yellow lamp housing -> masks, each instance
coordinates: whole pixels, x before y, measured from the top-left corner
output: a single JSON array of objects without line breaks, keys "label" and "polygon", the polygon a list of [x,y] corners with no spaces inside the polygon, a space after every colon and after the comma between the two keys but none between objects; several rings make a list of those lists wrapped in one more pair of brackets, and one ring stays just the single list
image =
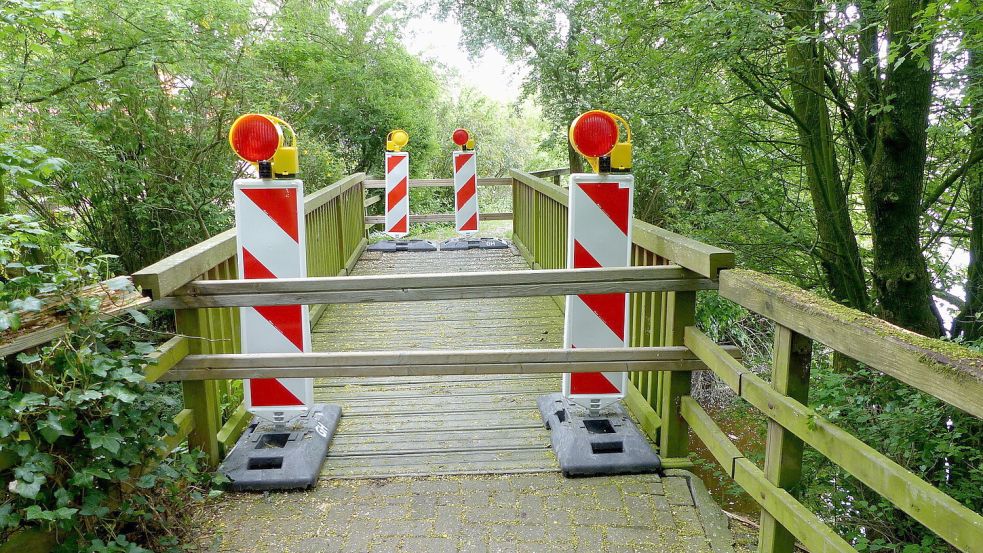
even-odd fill
[{"label": "yellow lamp housing", "polygon": [[[296,136],[291,126],[280,118],[271,115],[250,113],[239,117],[230,127],[229,136],[230,145],[237,156],[258,168],[259,163],[269,161],[273,177],[290,178],[299,173],[299,157]],[[290,144],[285,144],[285,129]]]},{"label": "yellow lamp housing", "polygon": [[[591,110],[580,115],[572,122],[568,134],[570,143],[575,150],[586,158],[594,172],[630,172],[632,165],[631,134],[630,126],[625,119],[615,114],[601,110]],[[620,137],[622,127],[626,138],[621,142]]]},{"label": "yellow lamp housing", "polygon": [[399,129],[395,129],[387,134],[386,141],[386,151],[399,152],[408,144],[409,136],[405,130]]}]

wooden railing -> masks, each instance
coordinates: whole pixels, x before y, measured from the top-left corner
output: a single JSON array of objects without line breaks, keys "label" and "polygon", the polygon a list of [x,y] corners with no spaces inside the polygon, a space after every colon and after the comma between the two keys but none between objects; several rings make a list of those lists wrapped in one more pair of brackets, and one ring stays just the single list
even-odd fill
[{"label": "wooden railing", "polygon": [[[433,213],[429,214],[409,213],[409,225],[424,223],[453,223],[455,219],[455,213]],[[408,184],[409,188],[430,188],[453,187],[454,183],[453,179],[409,179]],[[479,189],[489,187],[511,186],[512,182],[511,178],[477,178],[476,185]],[[511,212],[480,212],[481,221],[511,220],[513,215]],[[384,215],[366,215],[364,220],[367,226],[382,224],[386,221]],[[365,181],[365,190],[385,188],[385,180],[369,179]]]},{"label": "wooden railing", "polygon": [[[809,369],[814,340],[977,417],[983,417],[983,355],[955,345],[927,339],[757,272],[733,269],[734,255],[637,220],[633,224],[633,268],[566,270],[566,189],[532,175],[513,171],[514,243],[534,271],[435,275],[346,277],[366,244],[364,175],[352,175],[310,196],[305,204],[310,278],[236,281],[234,232],[227,231],[138,272],[133,278],[152,299],[150,306],[175,309],[179,335],[162,345],[145,371],[148,381],[183,381],[186,408],[174,419],[180,431],[164,441],[172,449],[187,438],[189,446],[202,449],[214,465],[249,419],[241,404],[230,417],[222,413],[221,404],[240,401],[229,379],[275,376],[293,377],[592,372],[597,370],[630,371],[632,385],[625,402],[658,444],[667,467],[684,465],[689,452],[688,429],[692,429],[727,473],[763,507],[759,551],[789,553],[798,539],[811,551],[853,551],[852,547],[790,493],[800,477],[803,446],[809,445],[954,546],[964,551],[978,551],[983,543],[983,518],[808,408]],[[631,294],[631,348],[587,350],[540,350],[381,352],[246,355],[239,353],[237,306],[304,303],[322,309],[326,304],[620,292]],[[776,322],[772,382],[766,382],[742,364],[735,348],[716,344],[695,326],[696,291],[717,289],[721,296]],[[691,371],[708,369],[770,420],[763,470],[746,458],[689,395]]]},{"label": "wooden railing", "polygon": [[[344,178],[306,197],[304,205],[307,240],[308,274],[313,277],[334,276],[347,273],[357,260],[367,243],[364,222],[364,174],[359,173]],[[249,417],[242,402],[241,390],[237,382],[213,380],[183,383],[185,407],[192,410],[193,430],[189,437],[189,446],[202,449],[211,465],[215,466],[248,423]],[[228,280],[237,278],[235,238],[235,229],[230,229],[141,270],[133,275],[134,283],[153,299],[164,298],[193,281]],[[231,308],[210,309],[189,308],[175,310],[176,331],[189,354],[228,354],[241,352],[238,309]],[[311,308],[312,325],[321,316],[324,306],[316,305]]]},{"label": "wooden railing", "polygon": [[808,407],[809,374],[813,340],[976,416],[983,417],[983,356],[966,348],[917,335],[855,310],[849,309],[763,274],[744,270],[721,271],[718,294],[776,322],[771,383],[764,381],[693,326],[685,329],[684,344],[736,393],[769,418],[764,470],[746,458],[692,398],[683,398],[682,415],[727,473],[763,507],[758,551],[790,552],[795,538],[811,551],[855,551],[852,547],[787,491],[799,481],[804,443],[810,446],[952,545],[966,552],[983,550],[983,518],[841,428],[835,426]]},{"label": "wooden railing", "polygon": [[[812,339],[973,415],[983,418],[983,355],[950,343],[926,339],[863,313],[843,307],[784,282],[756,272],[733,269],[734,255],[636,220],[633,224],[633,265],[661,265],[671,262],[719,284],[719,295],[776,322],[772,376],[769,384],[740,363],[731,349],[716,344],[694,326],[695,291],[655,291],[631,293],[631,346],[640,347],[684,345],[741,397],[769,417],[764,469],[759,468],[743,455],[690,395],[689,371],[632,372],[627,404],[673,465],[673,458],[687,455],[686,429],[690,426],[728,474],[763,507],[758,551],[790,553],[797,539],[811,552],[855,550],[789,492],[800,478],[803,444],[809,445],[954,546],[965,551],[983,551],[983,518],[810,409],[807,402]],[[532,267],[565,267],[566,243],[567,190],[529,174],[513,171],[514,242]]]},{"label": "wooden railing", "polygon": [[[513,188],[513,242],[532,268],[557,269],[567,267],[567,189],[527,173],[512,170]],[[679,400],[690,390],[690,373],[633,372],[630,376],[631,386],[625,401],[650,437],[659,445],[667,466],[684,465],[689,451],[686,422],[679,414]],[[660,266],[672,264],[688,269],[693,276],[715,280],[721,269],[735,266],[733,253],[701,243],[636,219],[632,228],[632,261],[634,266]],[[638,291],[630,295],[630,345],[636,347],[678,346],[683,344],[683,329],[695,323],[695,291]],[[555,177],[569,171],[552,170],[540,173]]]}]

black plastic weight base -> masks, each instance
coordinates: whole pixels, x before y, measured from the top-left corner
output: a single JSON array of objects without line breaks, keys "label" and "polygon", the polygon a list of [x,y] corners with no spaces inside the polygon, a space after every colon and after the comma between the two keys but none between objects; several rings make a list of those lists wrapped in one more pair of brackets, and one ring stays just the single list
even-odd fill
[{"label": "black plastic weight base", "polygon": [[237,491],[255,491],[305,489],[313,487],[316,483],[330,443],[341,416],[341,408],[335,405],[315,404],[306,415],[291,420],[284,429],[276,429],[273,423],[254,418],[235,446],[219,467],[219,471],[231,480],[230,489]]},{"label": "black plastic weight base", "polygon": [[472,249],[486,250],[493,249],[508,249],[508,244],[502,240],[493,238],[454,238],[445,241],[440,244],[440,251],[462,251]]},{"label": "black plastic weight base", "polygon": [[559,392],[538,397],[537,402],[543,421],[551,431],[552,447],[560,465],[562,473],[568,477],[647,473],[660,471],[661,467],[660,457],[652,448],[645,436],[629,418],[620,404],[607,407],[597,416],[591,417],[579,408],[571,409]]},{"label": "black plastic weight base", "polygon": [[367,251],[382,252],[386,253],[408,251],[412,252],[431,251],[437,251],[437,245],[433,242],[428,240],[415,239],[411,240],[385,240],[372,244],[367,247]]}]

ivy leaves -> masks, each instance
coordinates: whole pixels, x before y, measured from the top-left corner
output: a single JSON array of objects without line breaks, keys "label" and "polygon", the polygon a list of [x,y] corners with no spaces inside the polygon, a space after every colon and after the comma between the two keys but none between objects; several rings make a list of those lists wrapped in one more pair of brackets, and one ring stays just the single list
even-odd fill
[{"label": "ivy leaves", "polygon": [[[69,540],[64,546],[71,550],[120,551],[147,551],[127,535],[134,528],[147,527],[146,536],[169,536],[172,530],[149,530],[156,525],[171,524],[170,518],[158,520],[151,516],[161,501],[186,501],[200,476],[195,454],[183,454],[167,460],[154,471],[143,475],[143,467],[158,454],[161,438],[175,431],[170,413],[177,409],[177,400],[162,393],[162,386],[146,382],[142,371],[155,347],[135,337],[131,321],[144,325],[150,322],[141,314],[133,312],[128,320],[101,320],[98,302],[79,301],[76,291],[105,278],[104,256],[95,256],[90,249],[61,240],[27,216],[0,216],[0,269],[10,278],[0,285],[0,304],[7,314],[54,305],[69,317],[70,332],[51,344],[21,354],[0,373],[0,473],[9,496],[0,507],[0,540],[21,528],[56,529]],[[170,547],[154,537],[140,539],[160,550]],[[130,286],[126,280],[120,280],[108,286]]]}]

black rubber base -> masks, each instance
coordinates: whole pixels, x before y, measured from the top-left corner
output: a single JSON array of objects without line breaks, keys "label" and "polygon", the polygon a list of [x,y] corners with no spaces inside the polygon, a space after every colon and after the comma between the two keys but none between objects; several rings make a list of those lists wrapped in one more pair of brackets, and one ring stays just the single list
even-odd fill
[{"label": "black rubber base", "polygon": [[424,251],[437,251],[437,245],[428,240],[423,240],[416,239],[412,240],[385,240],[372,244],[367,247],[367,251],[386,252],[394,252],[411,251],[415,252]]},{"label": "black rubber base", "polygon": [[444,241],[440,245],[440,251],[461,251],[471,249],[479,249],[483,250],[492,249],[508,249],[508,244],[502,240],[493,238],[455,238]]},{"label": "black rubber base", "polygon": [[607,407],[597,417],[590,417],[579,408],[570,409],[560,393],[539,396],[537,401],[543,421],[551,431],[552,447],[565,477],[647,473],[660,471],[662,461],[652,448],[645,436],[629,418],[620,404]]},{"label": "black rubber base", "polygon": [[284,430],[277,430],[272,423],[255,418],[219,467],[219,471],[231,480],[230,489],[238,491],[255,491],[305,489],[313,487],[317,480],[330,443],[341,415],[341,408],[335,405],[315,404],[308,413],[289,422]]}]

